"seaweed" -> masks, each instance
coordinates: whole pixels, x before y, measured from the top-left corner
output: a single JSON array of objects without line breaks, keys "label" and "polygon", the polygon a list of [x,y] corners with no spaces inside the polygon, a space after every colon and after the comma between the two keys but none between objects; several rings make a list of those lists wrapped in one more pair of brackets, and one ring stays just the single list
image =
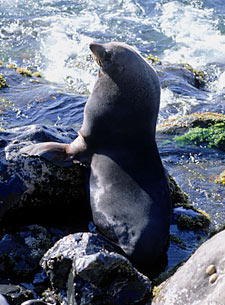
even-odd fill
[{"label": "seaweed", "polygon": [[175,142],[180,142],[181,144],[192,143],[196,145],[204,145],[211,148],[211,147],[215,147],[221,149],[221,150],[225,150],[225,122],[221,122],[213,124],[212,124],[207,127],[209,128],[204,128],[198,127],[192,128],[187,132],[183,135],[174,137]]}]

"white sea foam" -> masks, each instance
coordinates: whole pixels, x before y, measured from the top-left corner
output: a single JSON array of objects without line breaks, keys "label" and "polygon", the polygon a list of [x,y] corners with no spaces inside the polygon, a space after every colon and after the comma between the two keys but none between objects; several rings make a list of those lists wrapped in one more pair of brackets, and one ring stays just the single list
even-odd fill
[{"label": "white sea foam", "polygon": [[[42,66],[44,76],[52,82],[61,83],[68,81],[68,84],[72,82],[77,85],[73,88],[82,93],[90,90],[93,84],[94,75],[93,71],[93,63],[87,60],[87,57],[90,52],[88,49],[88,45],[93,39],[85,35],[79,34],[76,32],[83,26],[88,26],[88,21],[83,17],[81,21],[76,18],[57,18],[54,23],[51,20],[51,25],[47,32],[41,40],[41,52],[44,59],[44,62]],[[91,15],[92,19],[95,17]]]},{"label": "white sea foam", "polygon": [[[100,1],[89,1],[85,7],[78,13],[70,15],[64,15],[45,18],[47,22],[51,25],[46,31],[41,33],[41,57],[44,58],[41,67],[44,77],[52,82],[61,83],[67,82],[70,86],[71,82],[74,89],[79,93],[90,92],[93,86],[97,68],[94,64],[86,59],[90,54],[88,47],[89,43],[95,39],[99,41],[123,40],[120,35],[122,29],[126,32],[125,28],[120,28],[120,22],[135,22],[138,17],[137,14],[142,9],[131,0],[126,0],[126,10],[124,10],[125,4],[120,1],[107,1],[107,4]],[[135,35],[130,31],[129,38]],[[116,36],[111,36],[114,31]]]},{"label": "white sea foam", "polygon": [[218,22],[215,16],[213,9],[202,9],[189,5],[185,5],[176,1],[172,1],[158,6],[159,11],[161,11],[161,15],[159,19],[159,27],[164,34],[172,39],[175,43],[174,47],[165,50],[163,60],[166,60],[170,62],[187,62],[196,67],[200,67],[212,62],[224,63],[225,38],[217,28]]},{"label": "white sea foam", "polygon": [[[87,59],[90,55],[88,45],[92,40],[103,41],[117,40],[126,42],[134,46],[145,56],[150,52],[169,62],[187,62],[197,68],[205,67],[207,63],[224,63],[225,36],[220,32],[218,14],[212,9],[204,8],[200,5],[202,1],[177,1],[160,1],[108,0],[104,2],[97,0],[80,0],[73,2],[68,1],[64,3],[53,0],[23,0],[19,1],[5,0],[2,7],[3,24],[0,33],[0,46],[6,58],[10,58],[16,63],[38,68],[43,75],[50,81],[66,85],[78,93],[87,93],[91,90],[96,73],[97,67]],[[218,83],[219,88],[223,87],[223,76]],[[13,11],[18,18],[11,18]],[[16,52],[20,53],[18,58]]]},{"label": "white sea foam", "polygon": [[175,94],[170,90],[167,88],[165,88],[161,90],[161,96],[160,111],[158,119],[158,123],[167,118],[170,117],[170,119],[180,116],[186,115],[194,111],[197,111],[199,107],[199,102],[194,96],[192,97],[183,95]]}]

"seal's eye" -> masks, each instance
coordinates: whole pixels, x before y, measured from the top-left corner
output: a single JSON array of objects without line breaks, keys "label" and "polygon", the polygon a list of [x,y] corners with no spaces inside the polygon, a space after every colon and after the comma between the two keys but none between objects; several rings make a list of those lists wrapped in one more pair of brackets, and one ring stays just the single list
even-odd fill
[{"label": "seal's eye", "polygon": [[111,57],[112,57],[112,53],[110,52],[105,52],[105,59],[106,61],[110,61]]}]

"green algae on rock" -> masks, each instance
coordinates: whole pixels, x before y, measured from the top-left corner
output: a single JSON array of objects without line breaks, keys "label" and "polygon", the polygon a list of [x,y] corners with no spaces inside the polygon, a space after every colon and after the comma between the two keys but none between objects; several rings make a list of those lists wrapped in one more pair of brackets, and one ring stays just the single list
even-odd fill
[{"label": "green algae on rock", "polygon": [[215,179],[215,183],[220,183],[225,186],[225,169],[219,176],[219,177]]},{"label": "green algae on rock", "polygon": [[24,68],[18,68],[16,69],[17,73],[30,77],[32,76],[32,73],[28,70]]},{"label": "green algae on rock", "polygon": [[[181,190],[180,186],[176,182],[172,176],[168,174],[168,183],[170,191],[173,209],[173,214],[176,219],[178,229],[183,230],[195,230],[193,231],[201,230],[208,231],[210,223],[210,218],[208,214],[204,211],[200,209],[196,209],[192,204],[187,194]],[[174,240],[172,235],[172,239]]]},{"label": "green algae on rock", "polygon": [[7,83],[6,82],[6,81],[3,76],[3,74],[0,74],[0,90],[2,88],[9,87]]},{"label": "green algae on rock", "polygon": [[210,223],[210,219],[203,214],[201,214],[200,211],[198,217],[194,217],[187,215],[180,215],[177,220],[177,225],[180,230],[199,230],[204,229],[208,230],[208,228]]},{"label": "green algae on rock", "polygon": [[213,125],[210,125],[206,128],[197,127],[193,128],[183,135],[174,137],[176,138],[173,139],[177,142],[185,144],[186,143],[192,143],[196,145],[205,145],[209,147],[216,147],[222,150],[225,150],[225,122],[222,123],[217,123]]},{"label": "green algae on rock", "polygon": [[42,77],[41,73],[37,71],[38,72],[34,72],[32,75],[32,76],[42,78]]},{"label": "green algae on rock", "polygon": [[185,243],[181,238],[174,234],[170,234],[170,242],[178,245],[183,249],[186,249],[186,245]]},{"label": "green algae on rock", "polygon": [[196,87],[198,88],[202,85],[205,84],[206,80],[207,80],[207,76],[205,72],[203,71],[198,70],[193,68],[190,64],[186,63],[181,63],[180,65],[184,67],[186,69],[192,72],[195,76]]},{"label": "green algae on rock", "polygon": [[162,133],[176,135],[174,139],[177,143],[186,144],[203,145],[209,147],[215,147],[225,151],[225,115],[217,113],[205,113],[195,113],[188,115],[186,115],[181,118],[170,119],[166,120],[160,124],[157,128],[157,132]]},{"label": "green algae on rock", "polygon": [[151,61],[152,64],[161,64],[161,62],[159,58],[158,57],[151,54],[149,54],[146,59],[149,61]]},{"label": "green algae on rock", "polygon": [[176,183],[175,178],[174,178],[169,174],[167,175],[168,179],[168,183],[171,196],[172,206],[174,207],[182,205],[183,206],[188,204],[189,206],[191,205],[187,194],[181,190],[180,186]]}]

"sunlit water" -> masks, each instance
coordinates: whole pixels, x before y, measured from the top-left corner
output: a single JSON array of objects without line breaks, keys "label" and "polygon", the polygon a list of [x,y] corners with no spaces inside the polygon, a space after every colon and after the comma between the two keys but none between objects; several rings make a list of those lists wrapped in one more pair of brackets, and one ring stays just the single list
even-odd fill
[{"label": "sunlit water", "polygon": [[[163,62],[167,61],[171,63],[187,62],[195,68],[204,71],[209,75],[205,90],[189,96],[184,92],[180,94],[173,92],[167,88],[162,90],[161,109],[159,116],[159,121],[165,118],[179,116],[193,112],[209,111],[225,113],[225,61],[224,57],[225,45],[225,9],[224,0],[181,0],[177,1],[161,0],[111,0],[103,1],[97,0],[89,1],[85,0],[69,1],[43,0],[1,0],[0,5],[0,58],[5,64],[12,63],[19,66],[28,68],[33,71],[40,71],[46,80],[51,82],[34,87],[22,84],[17,88],[16,92],[4,91],[1,95],[8,107],[0,103],[3,114],[0,119],[4,128],[31,124],[66,125],[77,128],[81,124],[83,107],[93,86],[97,71],[97,66],[91,58],[88,44],[92,41],[125,41],[135,48],[145,57],[150,53],[159,57]],[[196,163],[196,154],[177,154],[177,150],[172,149],[167,152],[160,147],[165,164],[194,202],[196,206],[201,207],[209,212],[215,225],[222,223],[225,215],[224,208],[224,190],[213,182],[212,175],[217,175],[224,169],[224,154],[220,153],[218,157],[212,152],[209,158],[199,156]],[[201,149],[197,149],[197,153],[201,153]]]}]

